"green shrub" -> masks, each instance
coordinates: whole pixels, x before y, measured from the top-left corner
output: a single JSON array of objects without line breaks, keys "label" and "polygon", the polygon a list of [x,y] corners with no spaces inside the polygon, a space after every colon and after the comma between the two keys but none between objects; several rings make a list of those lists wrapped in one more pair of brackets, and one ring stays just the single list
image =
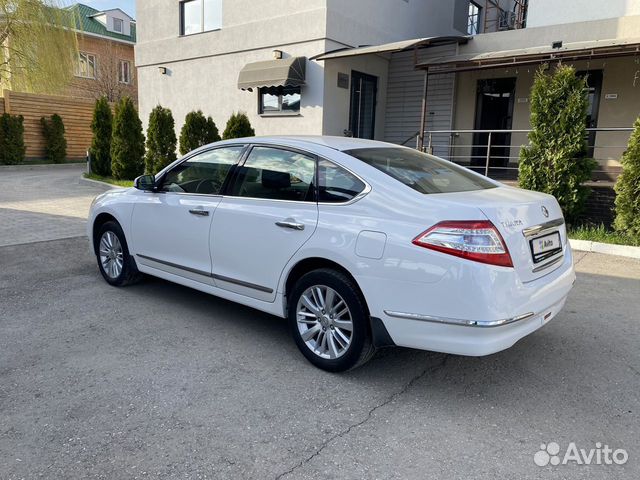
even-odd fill
[{"label": "green shrub", "polygon": [[95,105],[91,127],[93,134],[90,150],[91,162],[91,171],[97,175],[106,176],[111,176],[111,146],[113,117],[110,105],[106,97],[103,96],[97,100]]},{"label": "green shrub", "polygon": [[179,146],[180,154],[183,155],[195,149],[207,144],[219,141],[220,138],[217,127],[211,117],[205,117],[201,110],[189,112],[185,118],[185,122],[181,130],[179,140]]},{"label": "green shrub", "polygon": [[158,105],[150,113],[147,133],[145,163],[147,174],[155,174],[161,170],[166,166],[176,160],[176,137],[174,127],[174,120],[170,109]]},{"label": "green shrub", "polygon": [[111,146],[112,174],[115,179],[124,180],[122,179],[130,180],[144,173],[144,155],[145,151],[144,144],[145,141],[142,129],[142,124],[132,100],[128,97],[123,97],[116,106],[113,124],[112,139]]},{"label": "green shrub", "polygon": [[229,139],[247,137],[255,136],[255,132],[251,125],[249,119],[245,113],[240,112],[232,114],[232,115],[227,122],[226,127],[223,133],[223,139]]},{"label": "green shrub", "polygon": [[41,123],[45,140],[45,150],[47,159],[53,163],[65,163],[67,143],[65,137],[65,127],[62,119],[58,114],[54,114],[48,119],[45,117],[41,117]]},{"label": "green shrub", "polygon": [[530,98],[532,131],[529,135],[530,146],[523,148],[520,154],[519,173],[519,183],[522,188],[544,192],[555,196],[561,207],[568,223],[573,223],[582,211],[590,190],[582,184],[590,179],[596,161],[587,157],[587,134],[586,130],[588,99],[586,88],[586,79],[576,76],[574,68],[560,65],[554,72],[546,74],[542,68],[536,75]]},{"label": "green shrub", "polygon": [[615,208],[616,216],[614,224],[615,230],[626,235],[640,242],[640,116],[634,124],[634,130],[630,138],[627,149],[624,153],[621,160],[622,166],[622,173],[618,178],[615,187],[617,195],[615,202]]},{"label": "green shrub", "polygon": [[24,162],[26,148],[24,142],[24,132],[23,117],[20,115],[12,115],[5,113],[0,118],[0,164],[11,165],[20,164]]}]

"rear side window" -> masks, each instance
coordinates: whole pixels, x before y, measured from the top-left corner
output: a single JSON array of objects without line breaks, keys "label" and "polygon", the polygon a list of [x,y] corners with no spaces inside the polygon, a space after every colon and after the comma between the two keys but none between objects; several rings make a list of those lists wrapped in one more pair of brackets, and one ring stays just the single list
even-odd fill
[{"label": "rear side window", "polygon": [[318,163],[318,178],[319,202],[330,203],[341,203],[348,202],[362,192],[365,188],[365,184],[355,176],[346,170],[326,160],[320,160]]},{"label": "rear side window", "polygon": [[407,148],[390,148],[377,148],[355,149],[344,152],[368,164],[421,193],[427,194],[472,191],[493,188],[497,187],[493,183],[467,170],[448,161]]},{"label": "rear side window", "polygon": [[238,169],[238,175],[233,187],[232,195],[236,196],[279,200],[302,201],[314,201],[315,159],[309,156],[297,152],[270,147],[254,147],[248,157],[243,166]]}]

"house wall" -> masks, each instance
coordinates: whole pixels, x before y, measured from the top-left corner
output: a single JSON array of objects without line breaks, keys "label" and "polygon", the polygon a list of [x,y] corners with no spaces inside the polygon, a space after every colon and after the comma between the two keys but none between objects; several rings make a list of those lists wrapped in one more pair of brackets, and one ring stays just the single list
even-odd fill
[{"label": "house wall", "polygon": [[[150,110],[158,104],[172,109],[178,133],[182,126],[187,112],[201,108],[206,115],[211,115],[221,132],[231,114],[237,111],[246,112],[258,135],[276,134],[311,133],[319,134],[322,130],[323,76],[323,65],[309,60],[306,69],[306,84],[301,91],[301,110],[299,116],[263,117],[258,114],[257,92],[240,91],[237,87],[238,73],[247,63],[273,59],[273,49],[283,50],[285,56],[314,56],[325,52],[325,1],[311,0],[304,3],[304,9],[295,0],[271,0],[269,9],[255,8],[255,3],[248,0],[223,1],[222,26],[220,30],[188,36],[179,36],[179,5],[175,0],[159,0],[138,5],[138,42],[136,46],[136,61],[140,85],[139,107],[141,118],[146,127]],[[167,75],[160,75],[159,66],[167,67]]]},{"label": "house wall", "polygon": [[[245,52],[163,63],[168,68],[166,76],[159,73],[158,66],[152,65],[137,68],[140,82],[144,87],[140,96],[139,107],[141,118],[146,127],[150,110],[159,104],[171,108],[176,124],[176,132],[180,132],[186,114],[193,110],[201,109],[205,115],[210,115],[222,133],[231,114],[238,111],[246,112],[257,135],[288,134],[320,134],[322,129],[323,73],[322,64],[308,60],[306,68],[306,86],[302,87],[300,116],[262,116],[258,114],[258,93],[239,90],[237,86],[238,73],[246,63],[272,59],[272,48],[263,48]],[[324,52],[325,41],[315,41],[284,47],[287,56],[307,56]]]},{"label": "house wall", "polygon": [[383,138],[385,127],[385,111],[386,107],[389,60],[383,57],[375,55],[367,55],[328,60],[324,62],[324,90],[323,121],[322,134],[343,136],[344,130],[349,130],[350,98],[350,83],[348,88],[340,88],[337,84],[338,73],[345,73],[349,75],[351,83],[351,71],[357,71],[375,76],[378,80],[375,119],[375,139]]},{"label": "house wall", "polygon": [[[627,128],[632,126],[640,111],[640,66],[633,57],[620,57],[589,61],[565,62],[580,71],[589,70],[603,70],[603,79],[602,92],[599,107],[597,128]],[[458,130],[474,129],[477,83],[481,79],[511,77],[517,77],[512,129],[530,129],[530,105],[528,101],[537,66],[527,66],[516,68],[504,68],[485,71],[458,73],[454,128]],[[599,132],[596,137],[596,147],[593,155],[599,161],[602,168],[619,168],[619,160],[626,147],[630,133],[626,132]],[[516,160],[522,145],[527,143],[526,134],[514,134],[512,138],[512,146],[510,154]],[[471,134],[461,134],[456,141],[460,145],[471,145]],[[456,148],[457,155],[470,155],[470,148]],[[617,99],[606,99],[606,94],[617,94]]]},{"label": "house wall", "polygon": [[529,3],[527,27],[535,27],[604,19],[613,19],[633,15],[640,15],[640,2],[636,0],[609,0],[605,1],[583,0],[560,1],[556,0],[534,0]]},{"label": "house wall", "polygon": [[[116,100],[118,96],[126,95],[131,97],[137,103],[137,87],[138,81],[135,69],[134,54],[134,46],[132,45],[87,35],[79,35],[79,51],[96,55],[97,71],[97,79],[91,79],[73,76],[69,86],[60,94],[79,98],[94,99],[102,95],[107,95],[110,100]],[[132,81],[129,85],[118,83],[118,60],[128,60],[131,64],[131,73]]]},{"label": "house wall", "polygon": [[[370,0],[327,0],[327,37],[351,46],[374,45],[413,38],[466,33],[466,16],[468,12],[468,0],[443,1],[439,0],[376,0],[374,8]],[[461,23],[454,24],[454,7],[458,4],[467,4],[463,29],[457,29]]]},{"label": "house wall", "polygon": [[490,33],[474,36],[472,40],[460,47],[460,54],[494,52],[538,46],[549,46],[555,41],[572,42],[591,41],[595,39],[638,38],[640,34],[640,15],[609,19],[577,22],[568,27],[564,25],[557,25],[534,27],[528,26],[524,29]]},{"label": "house wall", "polygon": [[[390,142],[416,147],[416,134],[419,130],[421,123],[422,101],[424,89],[424,71],[414,69],[413,51],[393,53],[390,61],[386,108],[385,115],[386,120],[383,140]],[[426,126],[427,130],[446,130],[451,128],[452,122],[452,112],[454,100],[454,74],[434,76],[430,77],[427,99],[427,119]],[[454,55],[457,48],[456,44],[422,49],[419,54],[422,61],[447,55]],[[448,149],[440,147],[433,152],[439,155],[447,157]],[[440,135],[434,139],[442,146],[448,137]]]},{"label": "house wall", "polygon": [[[261,117],[257,111],[257,94],[238,90],[236,84],[239,71],[246,63],[272,59],[272,49],[284,50],[286,56],[305,56],[309,58],[331,50],[365,44],[379,44],[403,39],[446,34],[460,34],[453,28],[453,10],[450,3],[437,0],[378,0],[373,8],[370,0],[311,0],[303,3],[292,0],[268,0],[269,8],[255,8],[255,3],[248,0],[224,0],[222,6],[222,25],[221,30],[183,37],[179,36],[179,9],[176,0],[159,0],[152,2],[141,2],[138,6],[138,42],[136,46],[136,63],[142,88],[139,103],[141,116],[145,124],[152,108],[159,103],[172,109],[179,130],[188,111],[199,108],[213,117],[221,131],[233,111],[246,111],[258,135],[292,133],[341,135],[348,127],[350,90],[337,88],[337,73],[356,70],[378,77],[378,92],[376,116],[376,138],[384,138],[385,132],[386,92],[389,60],[381,56],[359,57],[327,61],[308,61],[306,85],[302,90],[300,117]],[[168,75],[159,75],[159,66],[168,68]]]}]

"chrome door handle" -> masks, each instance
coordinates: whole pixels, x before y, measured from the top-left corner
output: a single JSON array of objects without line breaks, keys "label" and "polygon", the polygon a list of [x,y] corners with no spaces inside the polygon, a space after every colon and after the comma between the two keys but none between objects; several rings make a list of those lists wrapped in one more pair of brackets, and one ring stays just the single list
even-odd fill
[{"label": "chrome door handle", "polygon": [[190,209],[189,212],[190,213],[194,215],[204,216],[208,216],[209,215],[209,211],[200,209]]},{"label": "chrome door handle", "polygon": [[288,221],[279,221],[275,222],[275,224],[280,227],[284,228],[288,228],[296,230],[304,230],[305,226],[301,223],[292,222]]}]

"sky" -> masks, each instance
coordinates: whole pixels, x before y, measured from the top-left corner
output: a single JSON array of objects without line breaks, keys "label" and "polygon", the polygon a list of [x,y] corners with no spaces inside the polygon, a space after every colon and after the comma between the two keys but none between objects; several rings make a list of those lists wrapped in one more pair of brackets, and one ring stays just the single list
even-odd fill
[{"label": "sky", "polygon": [[113,8],[119,8],[129,15],[135,18],[135,0],[76,0],[78,1],[68,2],[69,3],[82,3],[90,6],[99,10],[105,10]]}]

